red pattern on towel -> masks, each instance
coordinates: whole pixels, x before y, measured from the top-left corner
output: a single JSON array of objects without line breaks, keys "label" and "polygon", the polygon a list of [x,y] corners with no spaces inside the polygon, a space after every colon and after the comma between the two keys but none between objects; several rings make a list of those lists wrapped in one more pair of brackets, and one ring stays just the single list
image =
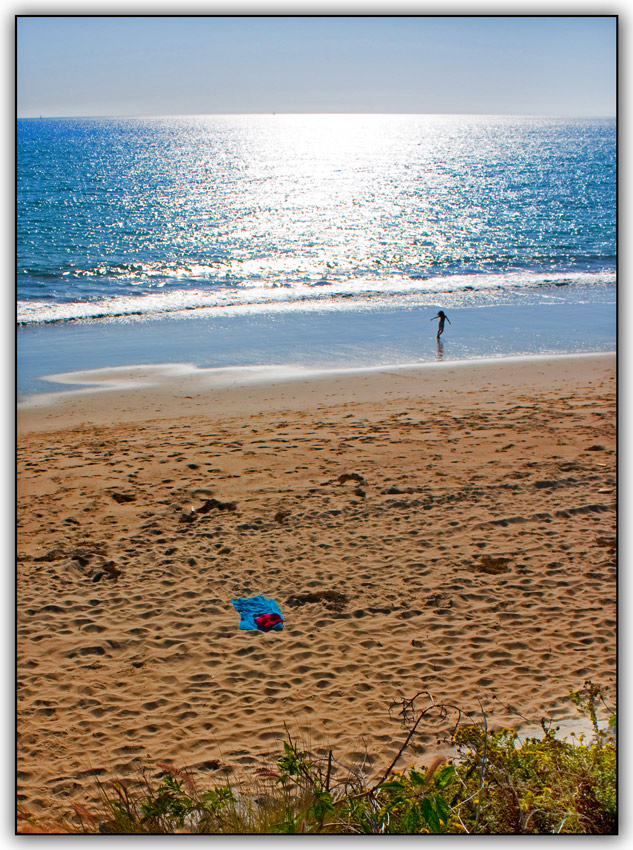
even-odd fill
[{"label": "red pattern on towel", "polygon": [[268,630],[278,623],[283,622],[283,618],[277,613],[269,613],[253,618],[259,630]]}]

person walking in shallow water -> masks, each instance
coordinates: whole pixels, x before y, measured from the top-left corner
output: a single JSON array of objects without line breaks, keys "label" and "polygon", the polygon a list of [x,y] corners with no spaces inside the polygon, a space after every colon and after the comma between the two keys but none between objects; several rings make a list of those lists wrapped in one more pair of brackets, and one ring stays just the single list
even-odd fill
[{"label": "person walking in shallow water", "polygon": [[445,321],[448,321],[450,325],[450,320],[445,314],[442,310],[439,310],[437,315],[430,320],[433,320],[439,318],[437,337],[438,341],[443,332],[444,328]]}]

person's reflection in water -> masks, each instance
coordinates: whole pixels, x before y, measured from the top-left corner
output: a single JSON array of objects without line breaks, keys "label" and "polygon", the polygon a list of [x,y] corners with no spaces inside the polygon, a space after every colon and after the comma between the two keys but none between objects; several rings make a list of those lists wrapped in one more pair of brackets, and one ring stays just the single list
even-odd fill
[{"label": "person's reflection in water", "polygon": [[438,361],[442,361],[444,352],[444,346],[438,335],[437,340],[437,359]]}]

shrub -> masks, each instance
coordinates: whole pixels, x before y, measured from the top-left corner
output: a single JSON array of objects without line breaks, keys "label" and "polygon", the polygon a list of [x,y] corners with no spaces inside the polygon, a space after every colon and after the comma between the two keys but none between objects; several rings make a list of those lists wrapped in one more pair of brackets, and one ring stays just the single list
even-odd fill
[{"label": "shrub", "polygon": [[[330,752],[323,758],[301,750],[289,734],[274,769],[259,769],[257,782],[241,786],[221,785],[200,793],[188,773],[159,762],[163,772],[158,785],[144,777],[136,783],[120,780],[100,785],[102,810],[97,814],[78,804],[74,806],[80,829],[67,828],[66,820],[62,831],[114,833],[318,833],[363,834],[459,833],[464,834],[613,834],[617,832],[616,750],[614,734],[600,730],[596,714],[599,701],[606,707],[601,687],[588,683],[570,695],[573,703],[592,720],[593,734],[591,741],[562,741],[542,722],[543,736],[521,740],[515,728],[489,731],[485,711],[479,724],[460,725],[460,710],[431,701],[419,712],[415,707],[416,698],[402,701],[402,717],[410,731],[394,760],[373,785],[369,786],[362,770],[342,766]],[[396,770],[396,765],[422,721],[434,713],[445,719],[452,708],[459,713],[451,738],[459,754],[457,759],[436,758],[428,767]],[[33,818],[21,811],[22,832],[44,831]],[[609,727],[615,727],[615,713],[610,711]]]}]

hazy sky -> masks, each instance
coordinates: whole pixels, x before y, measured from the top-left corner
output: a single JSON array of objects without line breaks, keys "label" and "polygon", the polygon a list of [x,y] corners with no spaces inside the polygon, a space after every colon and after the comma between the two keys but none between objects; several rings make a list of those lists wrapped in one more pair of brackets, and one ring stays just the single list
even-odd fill
[{"label": "hazy sky", "polygon": [[268,17],[249,15],[238,17],[18,17],[17,22],[17,103],[19,116],[155,115],[201,113],[335,112],[482,113],[613,116],[616,109],[616,17],[486,17],[294,16]]}]

